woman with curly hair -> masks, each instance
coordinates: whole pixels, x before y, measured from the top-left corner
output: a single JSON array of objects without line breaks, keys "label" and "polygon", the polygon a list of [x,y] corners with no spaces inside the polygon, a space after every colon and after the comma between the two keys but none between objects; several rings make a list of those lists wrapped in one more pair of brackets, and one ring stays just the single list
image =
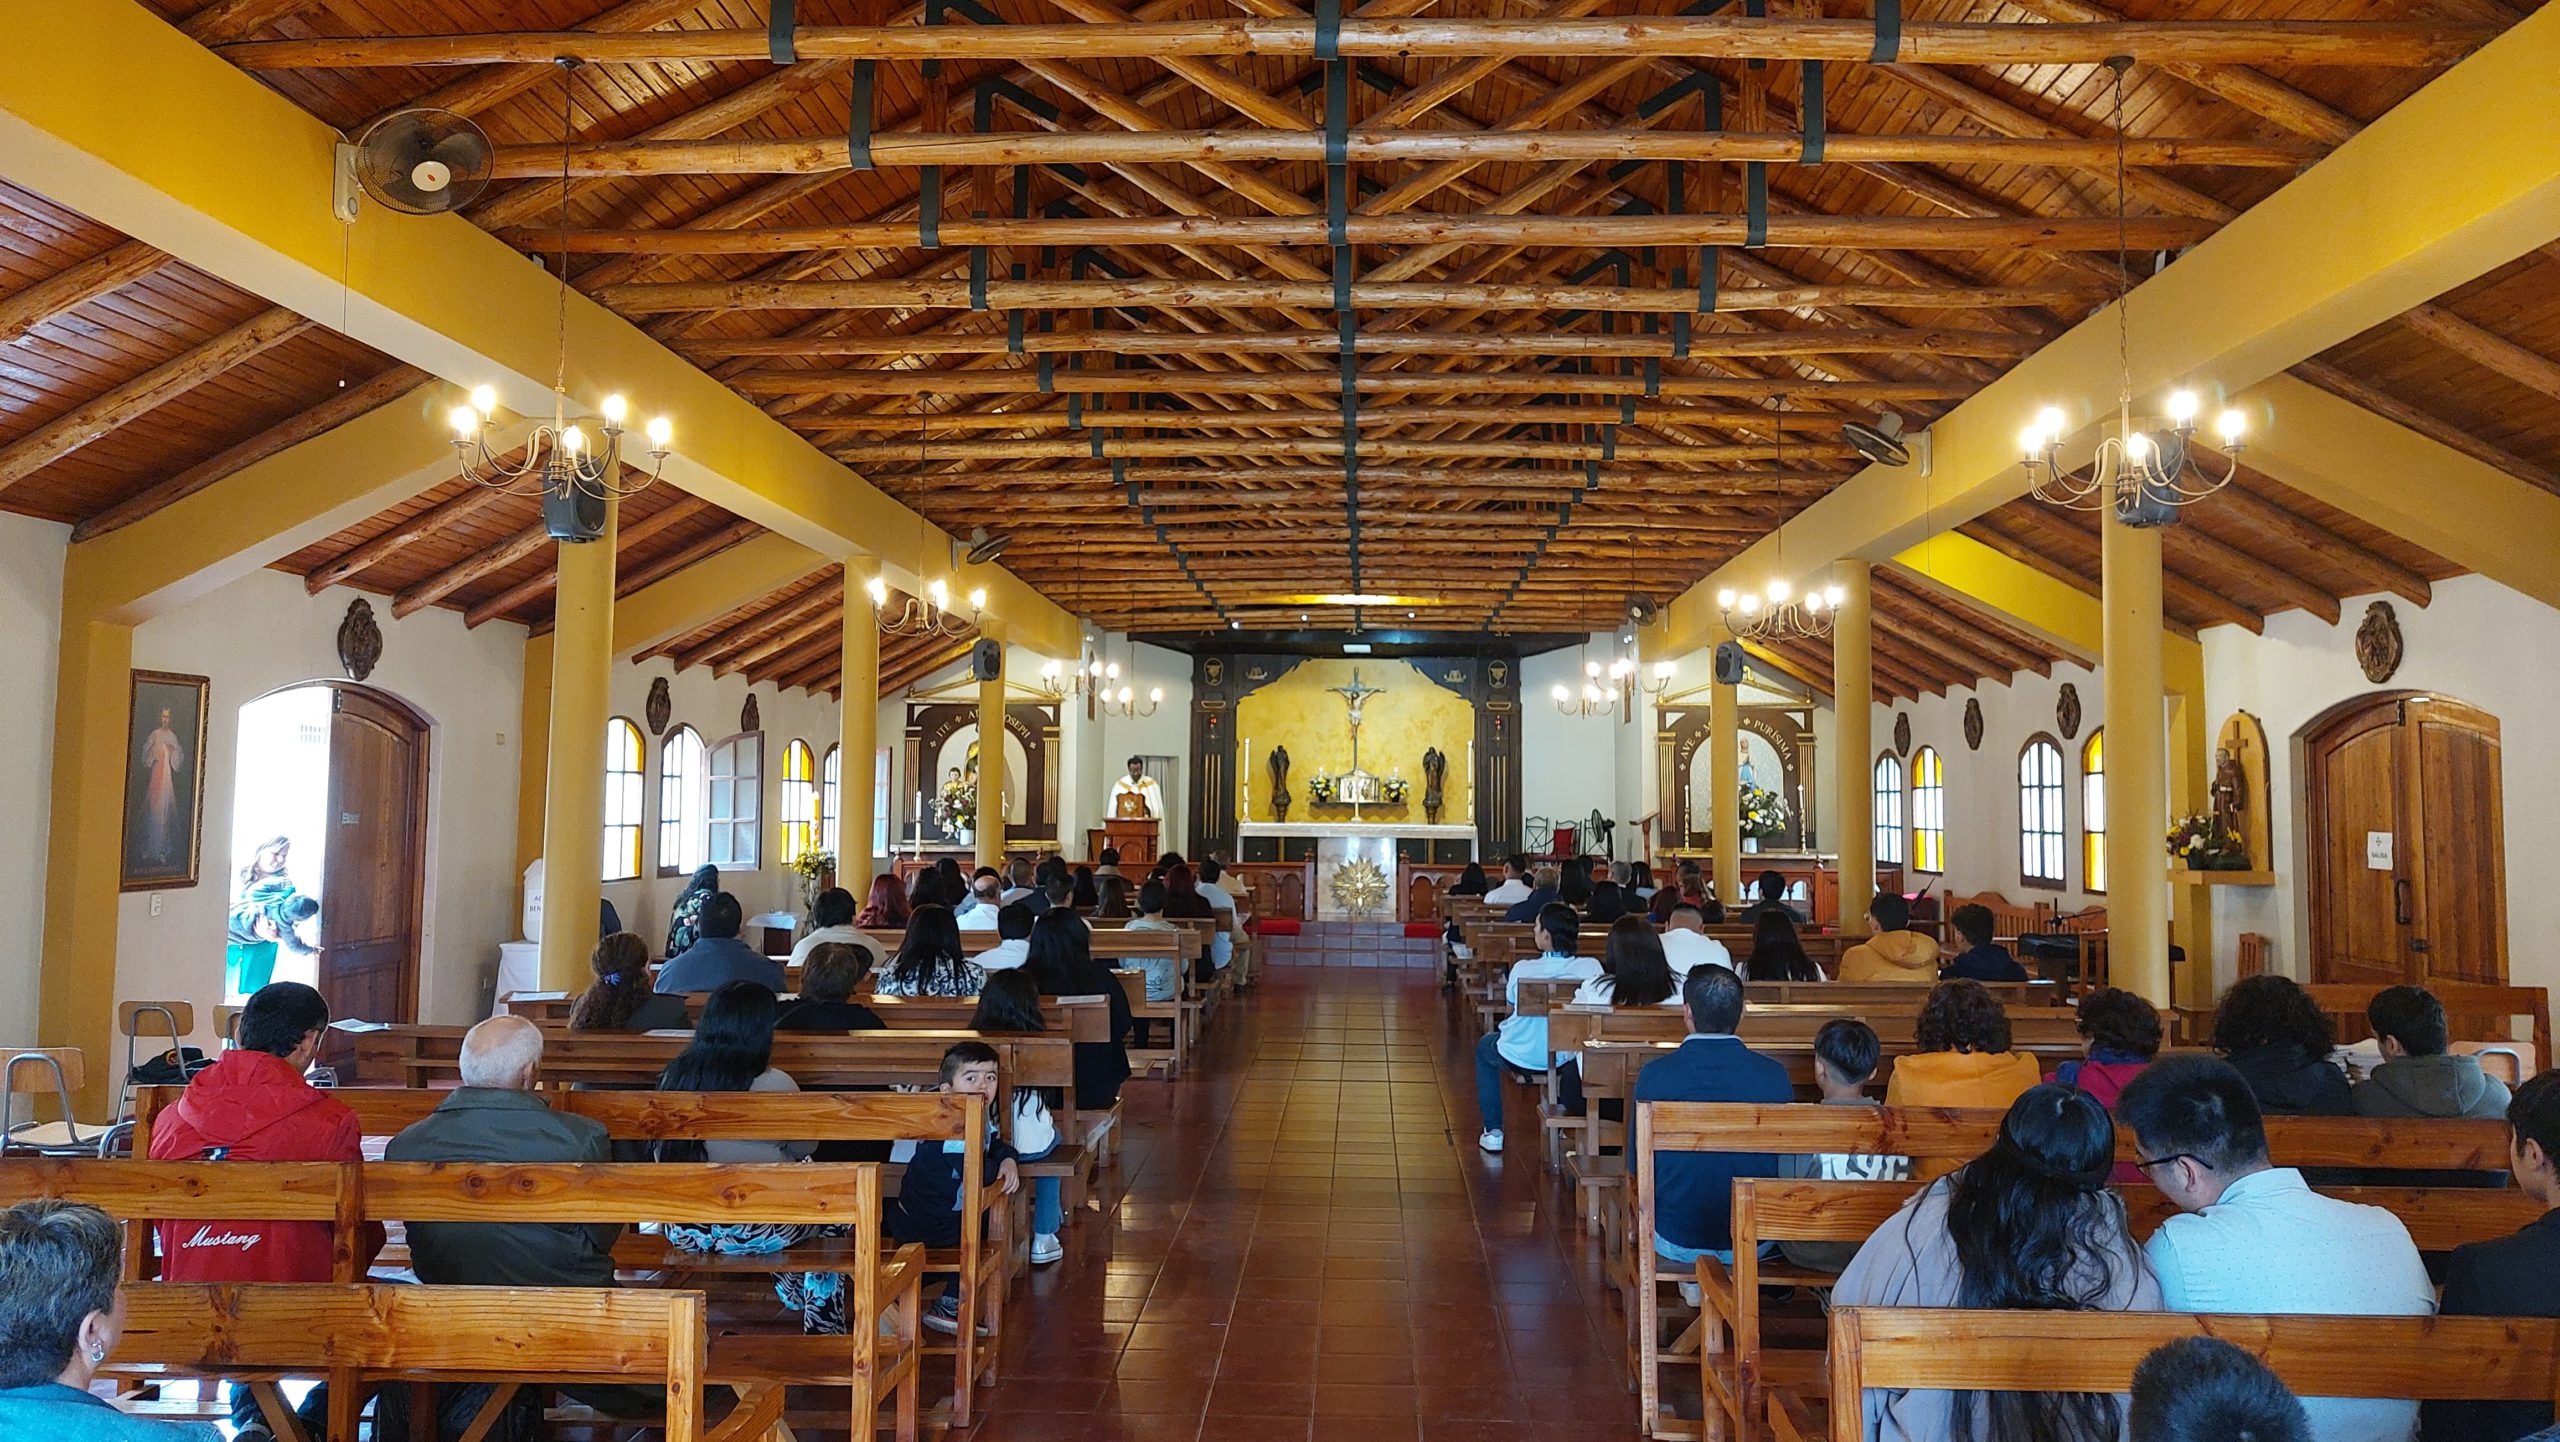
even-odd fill
[{"label": "woman with curly hair", "polygon": [[[2041,1082],[2041,1071],[2033,1055],[2011,1051],[2011,1027],[2004,1007],[1979,983],[1965,979],[1937,983],[1922,1008],[1915,1024],[1915,1052],[1894,1061],[1886,1095],[1887,1106],[2003,1109]],[[1918,1167],[1923,1178],[1944,1174],[1950,1167],[1923,1161]]]},{"label": "woman with curly hair", "polygon": [[2276,1115],[2346,1116],[2354,1113],[2346,1076],[2329,1058],[2335,1042],[2331,1025],[2304,988],[2286,976],[2262,975],[2239,980],[2222,998],[2214,1018],[2210,1045],[2244,1076],[2264,1113]]},{"label": "woman with curly hair", "polygon": [[904,929],[912,910],[907,890],[894,874],[884,872],[874,877],[866,902],[855,919],[855,924],[861,928]]},{"label": "woman with curly hair", "polygon": [[[2081,1090],[2046,1084],[2033,1086],[2009,1106],[1993,1147],[1962,1169],[1922,1190],[1861,1247],[1832,1294],[1834,1306],[1939,1307],[2024,1311],[2159,1311],[2164,1306],[2159,1281],[2130,1235],[2122,1201],[2108,1188],[2116,1131],[2105,1110]],[[1865,1436],[1872,1442],[1937,1442],[2114,1442],[2122,1433],[2123,1400],[2105,1393],[1964,1392],[1875,1389],[1864,1396]]]},{"label": "woman with curly hair", "polygon": [[[2063,1062],[2046,1081],[2079,1088],[2111,1111],[2125,1086],[2153,1061],[2163,1042],[2158,1008],[2137,995],[2120,989],[2102,987],[2079,999],[2075,1027],[2083,1039],[2084,1059]],[[2118,1165],[2111,1180],[2127,1185],[2148,1183],[2149,1178],[2129,1161]]]},{"label": "woman with curly hair", "polygon": [[692,1022],[684,996],[655,993],[648,969],[648,947],[637,934],[618,932],[603,938],[591,952],[590,966],[596,980],[574,1002],[568,1025],[572,1031],[639,1032],[669,1029],[690,1029]]}]

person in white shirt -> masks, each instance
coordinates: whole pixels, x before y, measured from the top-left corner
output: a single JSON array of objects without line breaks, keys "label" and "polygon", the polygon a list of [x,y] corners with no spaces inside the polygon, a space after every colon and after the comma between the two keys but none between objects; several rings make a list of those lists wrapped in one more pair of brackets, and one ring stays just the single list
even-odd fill
[{"label": "person in white shirt", "polygon": [[1542,955],[1513,964],[1506,985],[1506,997],[1514,1009],[1495,1032],[1479,1040],[1475,1056],[1482,1129],[1478,1145],[1487,1152],[1500,1153],[1504,1147],[1503,1114],[1503,1070],[1506,1065],[1543,1074],[1550,1064],[1546,1018],[1517,1015],[1519,982],[1529,979],[1588,980],[1602,973],[1599,961],[1577,956],[1579,919],[1570,907],[1551,903],[1541,911],[1534,924],[1533,938]]},{"label": "person in white shirt", "polygon": [[1219,862],[1212,856],[1200,862],[1196,890],[1217,914],[1220,929],[1212,938],[1211,954],[1214,968],[1225,970],[1232,962],[1233,938],[1238,925],[1236,898],[1217,882],[1224,872]]},{"label": "person in white shirt", "polygon": [[1484,898],[1487,903],[1507,907],[1527,899],[1532,889],[1529,879],[1530,864],[1526,856],[1515,853],[1505,859],[1505,878],[1501,884],[1488,891]]},{"label": "person in white shirt", "polygon": [[872,967],[877,968],[885,958],[887,949],[853,924],[857,909],[855,900],[847,890],[830,888],[818,894],[812,907],[812,930],[795,941],[788,963],[792,967],[801,966],[818,946],[830,943],[840,943],[854,946],[866,954]]},{"label": "person in white shirt", "polygon": [[1008,863],[1006,885],[999,898],[1002,904],[1010,904],[1025,900],[1034,890],[1035,866],[1028,858],[1017,857]]},{"label": "person in white shirt", "polygon": [[[2207,1055],[2173,1055],[2157,1060],[2125,1086],[2114,1113],[2135,1135],[2140,1155],[2133,1162],[2182,1213],[2163,1222],[2145,1247],[2168,1310],[2197,1313],[2425,1316],[2435,1312],[2434,1288],[2405,1226],[2389,1211],[2314,1193],[2297,1169],[2271,1166],[2261,1110],[2246,1080],[2226,1062]],[[2415,1435],[2419,1408],[2414,1400],[2303,1398],[2316,1442],[2407,1442]]]},{"label": "person in white shirt", "polygon": [[982,971],[992,973],[1021,967],[1028,962],[1028,942],[1036,917],[1030,907],[1019,902],[1004,904],[996,913],[995,929],[1000,939],[997,945],[969,959]]},{"label": "person in white shirt", "polygon": [[1144,806],[1143,816],[1150,819],[1163,820],[1164,808],[1159,785],[1155,779],[1144,774],[1144,758],[1132,755],[1127,762],[1127,774],[1114,782],[1109,795],[1109,816],[1117,817],[1125,815],[1121,802],[1123,796],[1137,797]]},{"label": "person in white shirt", "polygon": [[1674,974],[1684,980],[1697,965],[1711,965],[1733,970],[1733,962],[1728,949],[1720,942],[1705,934],[1703,912],[1698,906],[1684,901],[1672,909],[1661,936],[1662,947]]},{"label": "person in white shirt", "polygon": [[957,926],[963,930],[992,930],[996,928],[998,915],[1003,905],[1001,882],[991,873],[979,875],[972,883],[971,904],[958,910],[955,915]]}]

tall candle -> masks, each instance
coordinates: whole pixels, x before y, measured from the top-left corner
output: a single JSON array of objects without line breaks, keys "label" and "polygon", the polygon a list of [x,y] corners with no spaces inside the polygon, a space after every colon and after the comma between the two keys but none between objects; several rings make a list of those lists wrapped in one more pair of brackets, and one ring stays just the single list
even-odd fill
[{"label": "tall candle", "polygon": [[1239,768],[1241,799],[1239,821],[1248,821],[1252,820],[1251,793],[1251,781],[1254,765],[1254,752],[1248,735],[1243,740],[1242,762]]}]

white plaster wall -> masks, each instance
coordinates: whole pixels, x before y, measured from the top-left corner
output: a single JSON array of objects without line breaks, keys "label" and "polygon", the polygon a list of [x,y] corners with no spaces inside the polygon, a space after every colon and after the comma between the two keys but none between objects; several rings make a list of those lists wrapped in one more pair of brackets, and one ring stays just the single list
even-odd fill
[{"label": "white plaster wall", "polygon": [[[2055,665],[2049,678],[2022,671],[2007,683],[1993,682],[1872,709],[1872,739],[1876,753],[1892,745],[1895,714],[1908,711],[1912,719],[1913,757],[1924,744],[1938,749],[1944,762],[1947,871],[1937,887],[1941,895],[1998,891],[2020,905],[2044,899],[2067,911],[2104,900],[2085,889],[2081,835],[2083,811],[2078,774],[2078,747],[2105,721],[2098,671],[2066,661]],[[2062,747],[2065,763],[2065,888],[2028,888],[2021,882],[2018,848],[2019,809],[2017,771],[2021,749],[2037,733],[2050,734]],[[2054,719],[2060,686],[2067,681],[2077,686],[2084,718],[2074,739],[2063,739]],[[1980,750],[1967,748],[1961,719],[1967,698],[1980,697],[1985,725]],[[1906,887],[1916,891],[1932,879],[1908,868],[1911,851],[1906,837]],[[1906,756],[1904,821],[1910,823],[1911,758]],[[1837,845],[1826,831],[1826,848]]]},{"label": "white plaster wall", "polygon": [[0,673],[10,680],[0,691],[0,816],[8,819],[0,828],[0,1045],[15,1046],[37,1042],[36,1032],[49,812],[51,748],[63,576],[69,531],[65,525],[0,513]]},{"label": "white plaster wall", "polygon": [[[611,712],[642,727],[646,763],[641,879],[605,885],[603,895],[615,905],[625,926],[662,948],[669,910],[688,878],[659,876],[658,821],[663,737],[648,735],[644,701],[654,678],[670,678],[670,735],[678,725],[691,725],[709,746],[737,733],[745,700],[753,690],[763,736],[760,864],[754,871],[723,867],[722,888],[737,896],[749,917],[769,911],[801,911],[798,880],[780,855],[781,792],[784,751],[793,740],[807,741],[819,763],[822,780],[825,751],[840,738],[839,705],[823,692],[779,691],[770,682],[752,687],[741,673],[716,678],[708,665],[677,670],[664,657],[643,664],[616,662],[611,689]],[[870,836],[870,817],[843,817],[843,837],[858,845]],[[900,731],[886,730],[885,739],[894,750]]]},{"label": "white plaster wall", "polygon": [[1081,853],[1085,827],[1100,824],[1104,796],[1112,779],[1124,773],[1126,760],[1130,755],[1171,756],[1176,762],[1164,791],[1168,815],[1161,832],[1163,843],[1188,855],[1199,849],[1190,831],[1190,744],[1194,689],[1192,683],[1193,659],[1187,654],[1145,644],[1136,646],[1133,667],[1125,638],[1106,636],[1111,657],[1123,660],[1124,682],[1135,690],[1141,708],[1150,689],[1162,687],[1165,699],[1150,716],[1102,716],[1092,764],[1097,768],[1090,817],[1061,839],[1064,850]]},{"label": "white plaster wall", "polygon": [[[1521,662],[1522,815],[1580,826],[1595,808],[1625,826],[1643,813],[1626,809],[1640,783],[1633,777],[1621,778],[1624,770],[1647,764],[1652,727],[1626,725],[1615,712],[1587,717],[1560,713],[1551,691],[1559,684],[1578,696],[1585,679],[1585,652],[1578,645],[1529,657]],[[1590,656],[1607,657],[1613,636],[1594,636]],[[1620,833],[1632,839],[1632,829]]]},{"label": "white plaster wall", "polygon": [[2400,671],[2380,687],[2367,681],[2354,657],[2353,638],[2371,597],[2348,599],[2336,627],[2297,611],[2269,617],[2263,637],[2225,626],[2203,633],[2209,720],[2215,729],[2236,709],[2259,716],[2270,744],[2270,792],[2285,800],[2273,817],[2273,862],[2279,881],[2273,888],[2213,888],[2219,974],[2229,976],[2239,933],[2250,930],[2268,937],[2271,969],[2305,976],[2308,912],[2300,890],[2300,837],[2297,734],[2315,717],[2342,701],[2384,690],[2430,691],[2477,706],[2498,718],[2501,727],[2510,978],[2519,985],[2560,986],[2560,956],[2543,943],[2560,930],[2560,890],[2540,883],[2539,863],[2560,851],[2560,814],[2549,803],[2560,783],[2560,612],[2486,578],[2467,576],[2436,583],[2427,608],[2392,600],[2407,647]]},{"label": "white plaster wall", "polygon": [[[511,839],[514,833],[524,630],[507,622],[466,630],[459,614],[435,608],[394,621],[385,602],[374,598],[385,651],[368,684],[397,696],[431,719],[427,870],[420,996],[422,1020],[453,1023],[482,1015],[498,943],[520,931]],[[262,570],[135,629],[134,666],[210,677],[202,881],[196,887],[122,896],[115,993],[121,998],[180,998],[197,1004],[200,1045],[211,1035],[212,1007],[221,1001],[233,784],[239,708],[259,695],[301,682],[343,676],[334,637],[353,592],[341,589],[308,596],[297,577]]]}]

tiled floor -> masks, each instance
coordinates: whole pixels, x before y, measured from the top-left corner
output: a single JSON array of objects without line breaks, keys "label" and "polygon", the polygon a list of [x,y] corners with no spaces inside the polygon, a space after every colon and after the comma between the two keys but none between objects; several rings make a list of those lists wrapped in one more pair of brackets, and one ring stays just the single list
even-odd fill
[{"label": "tiled floor", "polygon": [[1306,923],[1298,935],[1273,935],[1261,939],[1265,961],[1272,966],[1390,967],[1437,968],[1444,951],[1437,932],[1420,936],[1407,935],[1404,925],[1391,922],[1318,921]]},{"label": "tiled floor", "polygon": [[[1134,1080],[1127,1094],[1130,1134],[1115,1217],[1088,1212],[1069,1228],[1067,1261],[1033,1274],[1029,1302],[1010,1318],[1000,1379],[971,1438],[1001,1442],[1573,1442],[1638,1436],[1621,1368],[1618,1323],[1568,1211],[1558,1234],[1559,1193],[1527,1148],[1496,1159],[1478,1153],[1468,1043],[1429,971],[1301,967],[1267,969],[1257,990],[1214,1021],[1202,1063],[1176,1085]],[[1514,1135],[1535,1138],[1535,1123],[1519,1117]]]}]

